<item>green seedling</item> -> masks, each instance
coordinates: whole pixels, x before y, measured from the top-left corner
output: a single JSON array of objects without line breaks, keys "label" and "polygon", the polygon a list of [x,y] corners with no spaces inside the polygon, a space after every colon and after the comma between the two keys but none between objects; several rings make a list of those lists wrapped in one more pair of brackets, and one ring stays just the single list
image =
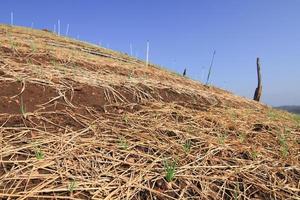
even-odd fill
[{"label": "green seedling", "polygon": [[232,119],[234,120],[238,119],[238,114],[233,110],[229,110],[229,112],[231,116]]},{"label": "green seedling", "polygon": [[131,79],[132,78],[134,73],[133,72],[132,70],[128,75],[128,79]]},{"label": "green seedling", "polygon": [[170,163],[167,161],[164,162],[164,167],[166,174],[165,179],[166,177],[167,182],[170,182],[174,179],[176,171],[176,162],[174,161]]},{"label": "green seedling", "polygon": [[239,132],[238,137],[241,143],[243,143],[244,142],[246,138],[246,134],[244,133],[240,133]]},{"label": "green seedling", "polygon": [[259,154],[257,151],[253,151],[251,154],[252,159],[255,160],[258,158]]},{"label": "green seedling", "polygon": [[9,40],[10,46],[13,51],[14,52],[15,52],[17,45],[17,44],[13,38],[11,37],[9,37]]},{"label": "green seedling", "polygon": [[20,100],[20,111],[24,118],[26,119],[27,115],[26,114],[26,107],[23,101],[23,97],[21,95]]},{"label": "green seedling", "polygon": [[36,48],[37,49],[35,44],[32,40],[30,44],[30,45],[32,52],[32,53],[36,52]]},{"label": "green seedling", "polygon": [[219,144],[220,144],[224,145],[225,143],[225,139],[226,141],[227,135],[226,134],[222,134],[218,136],[218,140]]},{"label": "green seedling", "polygon": [[77,181],[73,180],[69,183],[68,187],[68,191],[72,193],[75,189],[76,187],[76,182]]},{"label": "green seedling", "polygon": [[191,141],[192,140],[187,139],[189,140],[186,140],[183,146],[183,148],[185,152],[185,153],[189,153],[191,149],[192,144]]},{"label": "green seedling", "polygon": [[238,200],[239,194],[240,192],[239,185],[237,184],[234,191],[234,200]]},{"label": "green seedling", "polygon": [[35,151],[35,156],[37,160],[42,160],[44,158],[44,154],[41,149],[37,148]]},{"label": "green seedling", "polygon": [[123,117],[123,121],[124,120],[127,125],[128,123],[128,118],[125,114]]},{"label": "green seedling", "polygon": [[281,154],[283,157],[287,157],[289,153],[289,149],[286,139],[287,138],[283,135],[281,135],[279,139],[280,147]]},{"label": "green seedling", "polygon": [[128,141],[124,138],[121,138],[119,142],[119,147],[124,150],[127,150],[129,147]]}]

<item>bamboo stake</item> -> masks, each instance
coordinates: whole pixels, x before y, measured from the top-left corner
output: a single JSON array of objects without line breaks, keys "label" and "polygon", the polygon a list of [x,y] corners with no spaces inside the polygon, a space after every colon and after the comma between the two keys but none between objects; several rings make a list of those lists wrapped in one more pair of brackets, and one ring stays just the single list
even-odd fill
[{"label": "bamboo stake", "polygon": [[130,54],[132,57],[133,54],[133,50],[131,42],[130,44]]},{"label": "bamboo stake", "polygon": [[11,13],[11,26],[13,26],[14,22],[14,16],[12,11]]},{"label": "bamboo stake", "polygon": [[69,24],[67,24],[66,35],[67,36],[68,36],[69,28]]},{"label": "bamboo stake", "polygon": [[208,85],[211,73],[211,70],[213,65],[214,59],[216,52],[215,50],[214,50],[211,62],[208,74],[206,82],[206,85]]},{"label": "bamboo stake", "polygon": [[146,60],[146,66],[148,66],[149,60],[149,41],[147,41],[147,47]]},{"label": "bamboo stake", "polygon": [[60,36],[60,20],[58,20],[58,36]]}]

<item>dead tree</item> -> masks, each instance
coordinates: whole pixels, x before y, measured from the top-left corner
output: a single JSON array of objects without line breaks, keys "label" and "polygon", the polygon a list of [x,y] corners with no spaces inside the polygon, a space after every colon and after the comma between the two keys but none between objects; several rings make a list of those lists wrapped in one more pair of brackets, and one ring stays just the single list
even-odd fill
[{"label": "dead tree", "polygon": [[252,98],[256,101],[260,101],[261,93],[262,95],[262,89],[261,78],[260,63],[259,58],[257,58],[257,71],[258,83],[257,87],[255,91],[254,98]]},{"label": "dead tree", "polygon": [[183,77],[187,76],[186,75],[186,67],[183,72]]}]

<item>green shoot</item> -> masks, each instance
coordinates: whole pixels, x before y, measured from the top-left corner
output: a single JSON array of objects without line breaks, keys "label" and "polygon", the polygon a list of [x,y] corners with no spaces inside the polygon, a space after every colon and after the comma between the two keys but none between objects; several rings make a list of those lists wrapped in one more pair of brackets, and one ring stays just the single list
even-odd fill
[{"label": "green shoot", "polygon": [[238,200],[239,194],[240,192],[239,185],[237,184],[234,191],[234,200]]},{"label": "green shoot", "polygon": [[30,44],[30,45],[32,52],[32,53],[36,52],[36,46],[34,42],[32,40]]},{"label": "green shoot", "polygon": [[128,79],[131,79],[133,77],[134,73],[132,70],[128,75]]},{"label": "green shoot", "polygon": [[27,115],[26,114],[26,106],[25,106],[23,101],[23,97],[21,95],[20,100],[20,111],[24,118],[26,119]]},{"label": "green shoot", "polygon": [[185,152],[185,153],[189,153],[191,149],[192,144],[191,141],[192,140],[187,139],[189,140],[186,140],[183,146],[183,148]]},{"label": "green shoot", "polygon": [[227,135],[226,134],[222,134],[218,136],[218,140],[219,144],[220,144],[224,145],[225,143],[225,139],[226,141]]},{"label": "green shoot", "polygon": [[125,114],[123,117],[123,121],[124,120],[127,125],[128,123],[128,118]]},{"label": "green shoot", "polygon": [[247,137],[245,133],[240,133],[239,132],[238,137],[241,143],[243,143]]},{"label": "green shoot", "polygon": [[44,158],[44,154],[41,149],[37,148],[35,151],[35,156],[37,160],[42,160]]},{"label": "green shoot", "polygon": [[77,181],[73,180],[69,183],[68,187],[68,191],[72,193],[76,187],[76,182]]},{"label": "green shoot", "polygon": [[9,36],[9,40],[10,46],[14,53],[16,50],[16,48],[17,44],[12,36]]},{"label": "green shoot", "polygon": [[253,151],[251,154],[252,159],[255,160],[258,158],[259,154],[257,151]]},{"label": "green shoot", "polygon": [[283,135],[281,135],[279,139],[280,147],[281,154],[283,157],[287,157],[289,153],[289,149],[286,139],[287,138]]},{"label": "green shoot", "polygon": [[176,171],[176,162],[174,161],[171,163],[170,163],[166,161],[164,163],[164,167],[166,172],[166,176],[165,177],[168,182],[170,182],[174,179]]},{"label": "green shoot", "polygon": [[119,147],[124,150],[127,150],[129,147],[128,141],[124,138],[121,138],[119,142]]}]

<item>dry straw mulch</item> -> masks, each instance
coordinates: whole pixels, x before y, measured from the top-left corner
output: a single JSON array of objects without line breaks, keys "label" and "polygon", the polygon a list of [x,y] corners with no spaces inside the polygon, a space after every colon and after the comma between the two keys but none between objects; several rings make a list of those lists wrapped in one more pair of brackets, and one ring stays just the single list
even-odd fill
[{"label": "dry straw mulch", "polygon": [[[299,163],[300,121],[298,117],[234,95],[214,87],[207,87],[153,65],[146,67],[142,61],[117,52],[93,46],[67,38],[59,37],[50,32],[0,25],[0,195],[0,199],[157,199],[300,199],[300,167]],[[173,165],[175,170],[173,180],[168,182],[166,178],[166,165]]]}]

